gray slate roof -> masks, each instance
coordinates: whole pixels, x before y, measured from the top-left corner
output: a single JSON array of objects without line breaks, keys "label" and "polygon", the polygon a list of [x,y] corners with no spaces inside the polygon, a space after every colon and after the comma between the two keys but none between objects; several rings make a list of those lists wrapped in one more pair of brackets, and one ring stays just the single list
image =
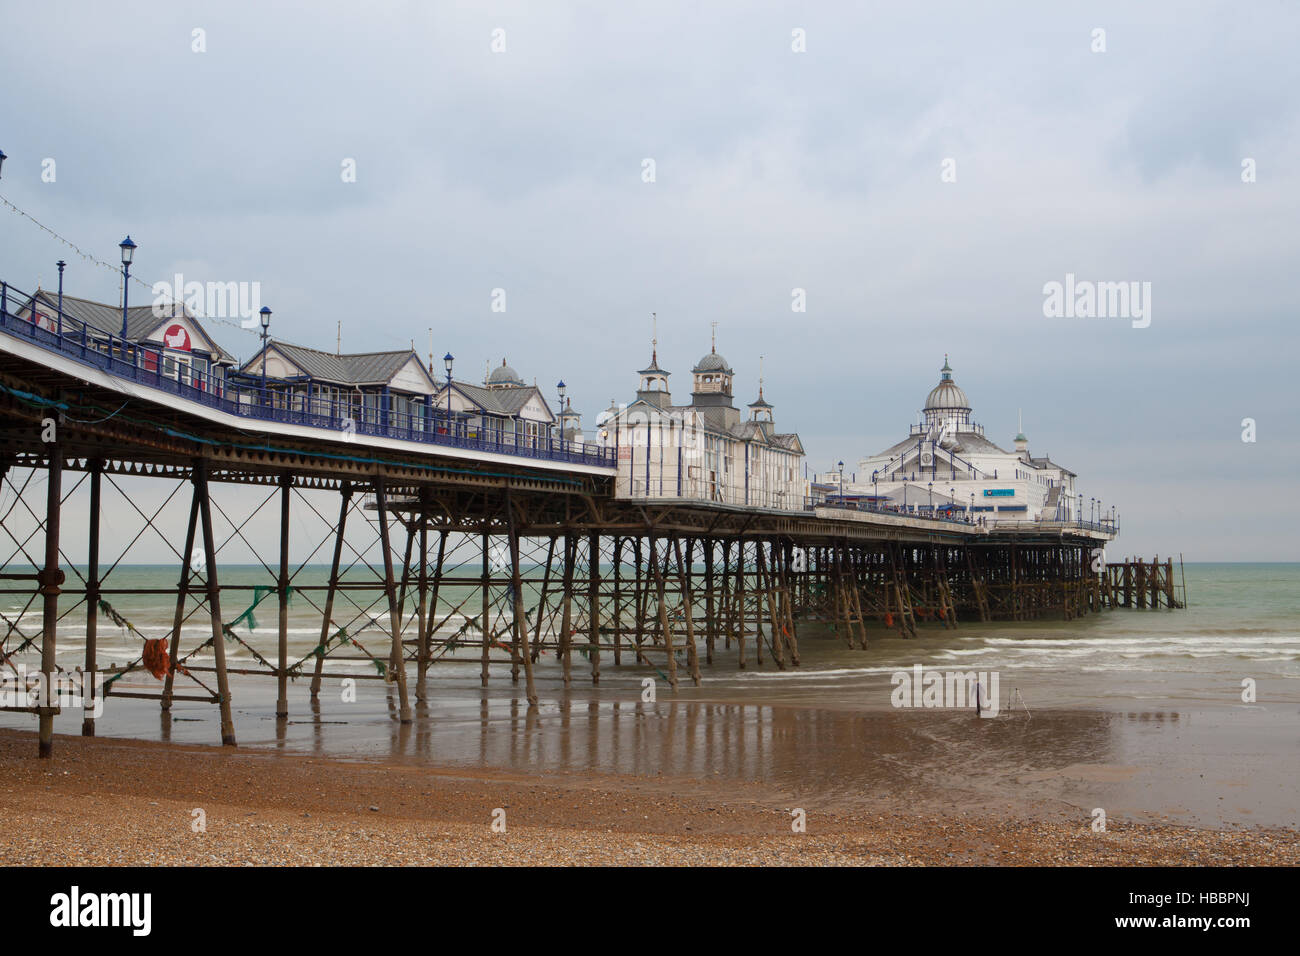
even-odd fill
[{"label": "gray slate roof", "polygon": [[[183,316],[201,330],[206,338],[217,348],[220,361],[233,363],[236,359],[221,347],[207,332],[196,318],[180,304],[171,304],[162,317],[154,314],[152,303],[127,307],[127,339],[135,341],[144,341],[164,323],[174,317]],[[122,323],[122,311],[120,307],[65,294],[63,296],[63,314],[85,323],[90,327],[103,333],[115,336],[120,335]],[[42,289],[36,293],[37,300],[50,310],[58,310],[58,295]]]},{"label": "gray slate roof", "polygon": [[461,393],[488,413],[511,417],[517,416],[527,402],[536,394],[553,418],[554,414],[536,386],[522,386],[489,388],[455,380],[452,387]]},{"label": "gray slate roof", "polygon": [[[343,386],[366,385],[385,385],[414,356],[427,378],[427,373],[414,350],[335,354],[272,339],[267,348],[276,350],[314,380]],[[244,370],[260,356],[260,352],[245,364]]]},{"label": "gray slate roof", "polygon": [[1036,466],[1040,468],[1053,468],[1058,469],[1064,474],[1073,477],[1077,477],[1077,475],[1068,469],[1053,462],[1047,457],[1040,457],[1038,458],[1030,456],[1029,461]]}]

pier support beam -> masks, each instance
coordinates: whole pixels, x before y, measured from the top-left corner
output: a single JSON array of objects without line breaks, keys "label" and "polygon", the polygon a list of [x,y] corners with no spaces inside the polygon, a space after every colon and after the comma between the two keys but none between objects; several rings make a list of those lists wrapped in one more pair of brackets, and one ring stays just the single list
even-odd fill
[{"label": "pier support beam", "polygon": [[207,594],[217,676],[220,714],[220,729],[223,746],[236,746],[236,741],[233,724],[230,691],[225,650],[225,637],[220,608],[220,598],[214,530],[212,521],[206,460],[197,459],[193,471],[195,494],[199,502],[199,514],[204,547]]},{"label": "pier support beam", "polygon": [[[96,680],[97,662],[97,628],[101,582],[99,561],[100,553],[102,461],[95,460],[90,463],[90,489],[88,541],[88,564],[86,586],[86,603],[87,607],[86,630],[85,663],[83,674],[83,687],[86,681],[97,696],[100,692]],[[83,715],[81,734],[85,736],[95,736],[95,719],[89,711]],[[90,703],[90,697],[83,692],[83,699]]]},{"label": "pier support beam", "polygon": [[65,576],[59,566],[60,551],[59,546],[62,476],[63,467],[62,450],[57,439],[49,445],[49,462],[47,480],[47,501],[45,525],[45,564],[38,578],[43,599],[41,669],[42,684],[39,709],[39,758],[52,757],[53,718],[59,709],[55,692],[56,654],[56,635],[58,620],[58,599]]}]

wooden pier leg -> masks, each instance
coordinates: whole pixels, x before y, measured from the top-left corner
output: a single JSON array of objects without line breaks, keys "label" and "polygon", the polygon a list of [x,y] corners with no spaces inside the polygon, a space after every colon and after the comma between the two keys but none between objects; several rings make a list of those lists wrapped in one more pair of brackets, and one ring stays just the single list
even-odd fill
[{"label": "wooden pier leg", "polygon": [[717,630],[716,621],[715,593],[714,558],[715,542],[711,537],[703,540],[704,551],[706,590],[705,594],[706,604],[705,610],[706,618],[705,640],[706,650],[706,663],[712,665],[714,661],[714,650]]},{"label": "wooden pier leg", "polygon": [[683,608],[686,624],[687,656],[692,680],[695,686],[699,686],[701,681],[693,618],[694,605],[692,598],[692,591],[689,578],[685,571],[682,560],[682,554],[679,539],[674,539],[674,545],[676,553],[679,580],[682,591]]},{"label": "wooden pier leg", "polygon": [[347,516],[350,509],[352,486],[350,482],[344,480],[340,492],[340,512],[336,532],[330,573],[324,606],[319,645],[321,650],[317,652],[311,688],[311,700],[317,700],[320,690],[325,653],[324,649],[329,638],[332,619],[332,609],[339,582],[339,571]]},{"label": "wooden pier leg", "polygon": [[[432,660],[431,654],[433,634],[438,611],[438,605],[446,551],[446,544],[449,532],[445,528],[439,532],[438,550],[429,597],[429,607],[423,631],[419,669],[420,680],[424,681]],[[423,689],[419,692],[423,695]]]},{"label": "wooden pier leg", "polygon": [[533,662],[528,643],[528,630],[523,599],[519,536],[512,505],[508,497],[506,504],[508,519],[508,527],[513,597],[513,638],[516,649],[515,658],[522,661],[525,675],[525,688],[527,701],[530,708],[534,708],[539,704],[535,684]]},{"label": "wooden pier leg", "polygon": [[745,553],[745,543],[743,538],[738,538],[737,543],[737,559],[735,567],[735,589],[736,611],[735,619],[738,623],[736,638],[738,646],[738,669],[744,669],[746,665],[745,630],[747,625],[745,607],[745,579],[744,575]]},{"label": "wooden pier leg", "polygon": [[[394,519],[401,525],[405,533],[405,542],[400,575],[398,579],[398,598],[397,602],[404,629],[405,611],[409,586],[411,582],[411,571],[413,550],[416,538],[414,521],[409,522],[394,515]],[[405,641],[401,641],[394,649],[390,647],[390,666],[396,666],[398,659],[405,659]]]},{"label": "wooden pier leg", "polygon": [[161,710],[165,713],[170,711],[173,698],[173,689],[179,656],[181,632],[183,624],[185,603],[190,591],[191,579],[193,574],[192,561],[198,522],[199,502],[197,491],[194,492],[192,500],[182,561],[181,579],[178,585],[177,597],[171,633],[171,645],[169,651],[170,667],[165,679],[160,701]]},{"label": "wooden pier leg", "polygon": [[487,688],[489,680],[489,658],[491,637],[490,616],[490,589],[491,579],[490,556],[490,532],[484,531],[481,536],[482,567],[481,572],[481,629],[482,637],[481,660],[481,686]]},{"label": "wooden pier leg", "polygon": [[601,636],[599,604],[600,564],[600,533],[592,533],[589,537],[589,589],[588,593],[590,657],[593,684],[598,684],[600,676],[600,640]]},{"label": "wooden pier leg", "polygon": [[612,599],[613,603],[613,613],[614,663],[616,667],[621,666],[621,637],[623,620],[621,598],[621,567],[623,538],[616,535],[614,539],[613,560],[613,570],[614,574]]},{"label": "wooden pier leg", "polygon": [[757,579],[760,597],[756,623],[759,629],[759,640],[761,644],[762,608],[766,603],[769,626],[769,644],[773,659],[779,670],[786,670],[784,642],[777,613],[774,605],[771,576],[768,571],[767,560],[764,554],[768,544],[760,540],[757,544]]},{"label": "wooden pier leg", "polygon": [[279,572],[277,585],[278,605],[278,627],[277,698],[276,719],[287,719],[288,713],[287,688],[288,684],[288,646],[289,557],[290,498],[293,478],[285,474],[280,481],[280,529]]},{"label": "wooden pier leg", "polygon": [[562,623],[559,646],[559,652],[562,662],[563,683],[566,688],[571,684],[572,629],[572,602],[574,566],[576,562],[576,537],[567,532],[564,537],[563,552],[564,569],[563,569]]},{"label": "wooden pier leg", "polygon": [[753,610],[754,615],[753,622],[755,628],[754,643],[756,664],[761,668],[764,662],[763,651],[762,619],[763,611],[763,589],[762,580],[759,570],[761,566],[763,544],[762,540],[754,540],[754,572],[752,576],[752,586],[749,590],[752,596]]},{"label": "wooden pier leg", "polygon": [[402,652],[402,615],[399,601],[391,548],[385,478],[380,476],[375,479],[375,493],[380,527],[381,547],[383,551],[385,582],[385,588],[388,599],[392,640],[396,663],[392,665],[396,668],[395,679],[398,687],[399,705],[399,722],[403,724],[410,723],[412,719],[406,676],[405,656]]},{"label": "wooden pier leg", "polygon": [[[90,462],[90,483],[88,561],[86,588],[87,621],[86,630],[85,664],[83,674],[83,699],[90,704],[92,691],[98,698],[99,690],[96,680],[97,658],[97,624],[101,584],[99,576],[99,569],[102,461],[97,459]],[[89,713],[84,713],[81,734],[85,736],[95,736],[95,718]],[[90,681],[88,688],[84,686],[86,681]]]},{"label": "wooden pier leg", "polygon": [[39,575],[40,592],[43,598],[42,618],[41,689],[38,711],[39,740],[38,753],[40,758],[51,758],[54,716],[59,706],[55,691],[56,655],[56,635],[58,619],[58,599],[64,578],[60,565],[59,547],[63,461],[61,445],[57,439],[48,445],[49,459],[47,479],[47,504],[45,524],[45,564]]},{"label": "wooden pier leg", "polygon": [[663,571],[658,560],[656,539],[653,533],[650,537],[650,561],[654,576],[658,601],[658,615],[663,634],[667,660],[667,675],[671,687],[676,689],[678,683],[676,659],[672,642],[672,633],[666,601],[666,589]]},{"label": "wooden pier leg", "polygon": [[198,458],[193,470],[195,493],[199,500],[199,508],[204,550],[204,565],[218,689],[222,746],[236,746],[236,740],[233,725],[230,690],[226,659],[224,628],[220,608],[220,592],[214,530],[211,514],[206,460]]},{"label": "wooden pier leg", "polygon": [[721,585],[720,603],[721,607],[721,623],[724,642],[724,649],[730,650],[734,629],[731,566],[730,558],[731,552],[731,542],[723,539],[722,546],[722,564],[719,574]]},{"label": "wooden pier leg", "polygon": [[425,698],[425,679],[428,663],[429,651],[428,630],[429,624],[428,603],[428,574],[427,489],[420,489],[420,507],[415,520],[419,521],[418,541],[419,553],[419,569],[417,579],[417,646],[416,657],[417,665],[416,698],[418,702]]},{"label": "wooden pier leg", "polygon": [[557,540],[556,536],[552,535],[549,540],[548,550],[539,600],[537,607],[533,645],[531,651],[531,659],[534,664],[538,661],[542,646],[542,631],[545,614],[548,591]]},{"label": "wooden pier leg", "polygon": [[634,606],[635,628],[634,635],[636,663],[649,663],[642,650],[645,627],[645,619],[648,602],[648,590],[642,540],[639,536],[633,540],[634,550]]},{"label": "wooden pier leg", "polygon": [[795,584],[791,579],[790,569],[793,557],[793,544],[788,541],[782,541],[782,557],[780,578],[783,598],[782,604],[787,644],[790,651],[792,665],[798,667],[800,662],[796,623],[793,609]]}]

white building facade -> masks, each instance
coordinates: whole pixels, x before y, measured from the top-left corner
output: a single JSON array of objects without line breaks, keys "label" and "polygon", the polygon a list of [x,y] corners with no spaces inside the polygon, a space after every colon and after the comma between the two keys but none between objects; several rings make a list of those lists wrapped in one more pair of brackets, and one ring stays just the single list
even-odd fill
[{"label": "white building facade", "polygon": [[606,410],[597,421],[597,442],[618,450],[617,496],[623,498],[684,499],[767,509],[803,510],[809,486],[804,476],[804,449],[796,433],[776,433],[773,406],[764,399],[761,381],[757,399],[749,405],[746,419],[733,404],[734,371],[715,348],[694,366],[692,399],[689,405],[673,405],[668,385],[669,372],[658,366],[656,349],[649,366],[639,371],[640,383],[635,402]]},{"label": "white building facade", "polygon": [[[879,453],[861,459],[851,481],[837,472],[817,476],[821,484],[832,488],[830,496],[865,501],[874,506],[908,513],[968,515],[987,524],[1011,521],[1077,521],[1081,511],[1075,488],[1076,474],[1045,457],[1032,457],[1023,430],[1014,438],[1014,450],[1008,451],[986,438],[983,427],[974,422],[968,396],[954,381],[946,356],[939,383],[927,395],[920,424],[912,425],[906,438]],[[1088,504],[1083,505],[1083,519],[1090,517]]]}]

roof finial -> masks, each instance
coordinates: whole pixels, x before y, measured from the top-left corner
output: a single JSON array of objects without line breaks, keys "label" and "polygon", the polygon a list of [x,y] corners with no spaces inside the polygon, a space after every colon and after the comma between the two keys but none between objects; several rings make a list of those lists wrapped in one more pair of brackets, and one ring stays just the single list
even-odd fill
[{"label": "roof finial", "polygon": [[652,335],[652,366],[657,365],[657,313],[652,311],[652,324],[653,328]]},{"label": "roof finial", "polygon": [[759,361],[759,399],[763,400],[763,387],[764,383],[763,370],[763,365],[764,357],[760,354]]},{"label": "roof finial", "polygon": [[716,320],[711,323],[712,329],[711,354],[716,354],[716,330],[718,323]]}]

